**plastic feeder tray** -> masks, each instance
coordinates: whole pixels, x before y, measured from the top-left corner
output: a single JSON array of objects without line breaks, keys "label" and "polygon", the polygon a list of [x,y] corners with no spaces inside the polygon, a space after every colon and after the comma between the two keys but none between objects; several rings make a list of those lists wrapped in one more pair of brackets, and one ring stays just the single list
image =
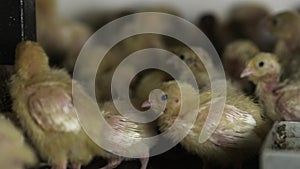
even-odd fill
[{"label": "plastic feeder tray", "polygon": [[300,169],[300,122],[293,122],[283,121],[281,122],[276,122],[273,126],[266,139],[262,148],[261,160],[260,167],[262,169]]}]

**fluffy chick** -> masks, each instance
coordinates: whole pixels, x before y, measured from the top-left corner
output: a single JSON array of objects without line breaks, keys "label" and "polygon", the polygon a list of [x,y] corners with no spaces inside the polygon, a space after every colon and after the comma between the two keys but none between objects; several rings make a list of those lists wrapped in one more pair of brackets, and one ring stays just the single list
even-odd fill
[{"label": "fluffy chick", "polygon": [[[198,115],[192,128],[186,137],[181,141],[181,145],[190,152],[194,153],[200,156],[205,160],[210,160],[225,165],[241,163],[246,159],[257,153],[265,135],[269,128],[266,121],[263,117],[263,113],[260,107],[251,100],[238,92],[236,94],[234,91],[228,92],[223,114],[221,120],[216,129],[207,141],[202,144],[198,143],[199,136],[208,114],[211,103],[211,91],[209,90],[205,91],[200,94],[200,98],[199,109],[195,109],[194,103],[191,103],[186,110],[181,108],[183,101],[181,95],[188,99],[198,97],[199,95],[193,87],[187,84],[179,83],[180,89],[175,81],[171,81],[163,84],[161,88],[164,93],[162,96],[155,97],[156,99],[149,100],[151,107],[155,108],[159,103],[166,102],[166,107],[158,122],[161,131],[167,131],[171,125],[172,126],[175,120],[181,120],[183,116],[188,116],[193,111],[198,111]],[[187,124],[183,120],[175,131],[170,134],[172,139],[177,139]],[[182,109],[181,115],[178,116],[180,109]]]},{"label": "fluffy chick", "polygon": [[[299,48],[300,32],[299,30],[300,26],[300,17],[298,13],[290,11],[285,11],[287,12],[282,12],[277,14],[270,17],[265,21],[267,23],[265,23],[269,32],[276,37],[280,41],[284,44],[286,48],[285,49],[291,52],[292,52],[298,48]],[[277,52],[281,52],[280,50]],[[275,53],[278,54],[280,53]]]},{"label": "fluffy chick", "polygon": [[253,56],[259,52],[259,48],[251,41],[247,40],[238,40],[233,42],[232,42],[226,46],[222,59],[223,59],[223,66],[226,72],[230,79],[231,79],[238,83],[238,84],[246,93],[250,93],[253,89],[253,85],[246,80],[240,78],[240,75],[245,67],[247,63]]},{"label": "fluffy chick", "polygon": [[[101,169],[111,169],[116,167],[125,159],[106,151],[93,142],[83,131],[77,118],[75,105],[73,105],[72,84],[70,77],[65,71],[61,70],[51,69],[48,64],[47,56],[42,48],[36,43],[27,41],[18,45],[16,52],[16,62],[15,67],[17,73],[12,77],[11,88],[11,93],[13,100],[13,110],[18,114],[22,126],[26,131],[32,142],[43,159],[47,160],[51,164],[53,169],[66,169],[68,161],[72,164],[72,168],[79,169],[81,165],[89,162],[93,156],[100,156],[108,159],[108,164]],[[108,102],[101,106],[101,112],[104,112],[104,117],[113,128],[118,131],[139,138],[147,136],[147,129],[142,125],[136,124],[118,114],[112,102]],[[79,97],[75,97],[82,103],[85,111],[90,111],[89,100],[84,93]],[[101,140],[118,145],[121,137],[112,135],[109,139],[103,136]],[[135,138],[131,140],[120,140],[127,141],[129,147],[124,147],[127,150],[133,151],[129,146],[134,144],[133,140],[139,140]],[[142,169],[147,167],[148,158],[142,160]],[[104,126],[99,129],[95,129],[102,134],[107,131]],[[35,61],[27,62],[31,59]],[[149,152],[145,152],[146,157]]]},{"label": "fluffy chick", "polygon": [[25,142],[22,133],[8,120],[4,118],[6,117],[0,116],[0,139],[1,137],[0,144],[0,168],[13,169],[23,169],[25,165],[32,165],[36,162],[36,158],[35,155],[32,150]]},{"label": "fluffy chick", "polygon": [[273,121],[283,119],[285,120],[298,121],[300,120],[300,105],[300,94],[300,81],[289,81],[281,84],[279,80],[281,72],[281,67],[278,61],[278,57],[276,55],[269,53],[259,53],[252,59],[249,62],[246,69],[242,72],[241,77],[246,77],[250,80],[256,84],[256,95],[258,96],[261,103],[265,108],[267,114]]},{"label": "fluffy chick", "polygon": [[86,142],[86,136],[81,127],[77,117],[75,106],[73,105],[72,88],[72,82],[70,76],[63,70],[51,69],[48,64],[48,58],[46,54],[39,44],[29,41],[22,42],[17,46],[15,68],[16,74],[12,76],[11,80],[10,93],[13,100],[13,109],[18,115],[22,128],[24,129],[32,143],[41,157],[49,163],[53,169],[66,169],[69,161],[72,165],[72,169],[80,169],[81,163],[86,164],[91,160],[92,156],[85,146]]},{"label": "fluffy chick", "polygon": [[46,50],[50,57],[50,63],[55,65],[64,66],[66,65],[69,71],[72,72],[74,65],[70,65],[70,63],[74,63],[81,48],[86,41],[92,33],[89,27],[81,23],[65,19],[58,14],[57,5],[57,0],[36,0],[37,22],[37,35],[38,41]]},{"label": "fluffy chick", "polygon": [[[284,70],[283,75],[284,78],[290,77],[299,72],[297,68],[300,62],[300,16],[297,12],[287,11],[275,15],[268,18],[265,22],[266,27],[269,32],[277,38],[277,43],[274,52],[279,58]],[[294,77],[300,77],[299,75]]]},{"label": "fluffy chick", "polygon": [[[197,48],[197,49],[201,56],[200,56],[198,57],[193,51],[186,47],[173,47],[175,48],[171,48],[170,51],[177,55],[180,59],[184,61],[191,70],[194,75],[195,79],[197,82],[199,89],[204,88],[210,85],[210,80],[206,68],[210,68],[213,69],[214,65],[209,55],[206,51],[201,48]],[[185,79],[187,72],[180,72],[180,77]],[[204,60],[208,61],[206,65],[201,61]],[[174,67],[179,66],[175,63],[171,63],[171,64],[175,64]],[[199,57],[201,57],[202,60],[200,60]]]}]

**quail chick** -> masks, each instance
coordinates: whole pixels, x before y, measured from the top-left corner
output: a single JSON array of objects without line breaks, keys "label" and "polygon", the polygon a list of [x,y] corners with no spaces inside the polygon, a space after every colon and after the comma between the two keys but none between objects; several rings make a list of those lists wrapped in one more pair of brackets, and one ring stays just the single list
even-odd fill
[{"label": "quail chick", "polygon": [[[201,89],[210,86],[210,81],[206,67],[207,68],[211,68],[213,71],[214,65],[214,64],[209,55],[206,51],[200,48],[197,48],[197,49],[201,56],[198,57],[193,51],[186,47],[175,47],[170,49],[170,51],[177,55],[180,59],[184,61],[191,70],[194,75],[195,79],[197,82],[199,89]],[[185,78],[187,74],[187,72],[180,72],[180,77]],[[172,63],[170,64],[176,64],[173,66],[177,67],[176,63]],[[204,59],[207,63],[205,66],[204,63]]]},{"label": "quail chick", "polygon": [[265,22],[266,27],[269,32],[277,38],[277,41],[274,52],[278,57],[284,71],[282,77],[285,78],[292,78],[292,77],[296,78],[300,77],[299,72],[297,68],[300,62],[300,44],[299,46],[300,38],[300,16],[297,12],[287,11],[275,15],[268,18]]},{"label": "quail chick", "polygon": [[[202,128],[204,124],[209,111],[210,106],[212,102],[211,97],[211,90],[204,91],[200,93],[200,96],[194,88],[190,84],[179,83],[181,90],[174,80],[166,83],[162,84],[161,88],[163,92],[162,96],[158,96],[153,99],[145,102],[142,106],[150,106],[155,109],[159,103],[166,103],[166,107],[159,119],[159,128],[162,132],[168,130],[173,124],[175,120],[183,120],[178,127],[170,135],[171,138],[177,140],[183,130],[188,125],[183,119],[184,116],[188,116],[193,111],[197,111],[198,113],[196,120],[192,128],[184,139],[180,143],[185,149],[202,157],[206,161],[212,161],[224,166],[232,164],[236,164],[236,168],[246,159],[257,153],[265,135],[269,128],[268,121],[263,117],[263,113],[260,107],[251,100],[238,92],[232,91],[228,92],[223,114],[216,130],[212,134],[207,141],[201,144],[198,140]],[[183,102],[182,98],[186,98],[191,100],[186,100],[189,105],[186,109],[181,107]],[[200,97],[200,103],[189,103],[193,98]],[[195,109],[195,104],[199,104],[199,107]],[[179,116],[180,109],[181,111]]]},{"label": "quail chick", "polygon": [[[26,41],[21,43],[17,46],[16,53],[16,57],[15,68],[16,74],[13,75],[11,79],[10,93],[13,100],[13,109],[19,118],[22,127],[26,133],[42,159],[46,160],[52,167],[52,169],[66,169],[69,161],[72,165],[72,169],[80,169],[81,164],[86,164],[91,160],[92,156],[86,147],[86,137],[77,118],[76,109],[73,104],[72,87],[72,80],[65,70],[51,69],[48,64],[48,58],[45,52],[38,43]],[[80,100],[84,103],[86,100]]]},{"label": "quail chick", "polygon": [[253,89],[253,85],[248,81],[240,78],[240,75],[245,67],[249,59],[251,59],[254,55],[258,53],[259,51],[258,47],[251,41],[247,40],[239,40],[232,42],[226,46],[222,59],[223,59],[223,66],[226,72],[230,79],[234,80],[234,82],[238,83],[238,87],[239,85],[241,89],[247,93],[252,93]]},{"label": "quail chick", "polygon": [[[185,47],[175,47],[177,48],[172,48],[171,51],[178,55],[180,59],[184,61],[191,70],[193,74],[198,85],[198,87],[201,91],[204,90],[211,88],[211,80],[217,82],[214,84],[216,84],[220,77],[213,61],[209,54],[203,49],[198,47],[194,49],[199,53],[199,57],[192,51]],[[241,86],[236,82],[229,78],[227,81],[227,86],[241,92],[242,90]],[[179,74],[181,79],[184,80],[189,77],[188,71],[180,71]],[[179,63],[172,63],[171,59],[169,64],[173,66],[177,67]],[[210,69],[210,73],[214,73],[215,75],[210,77],[208,73],[208,69]]]},{"label": "quail chick", "polygon": [[[300,26],[300,17],[298,13],[297,12],[289,11],[285,11],[287,12],[282,12],[269,17],[265,22],[267,28],[269,32],[277,38],[279,42],[283,43],[283,44],[285,48],[281,49],[277,49],[278,51],[275,50],[276,54],[280,54],[280,52],[293,52],[299,48],[299,44],[298,43],[300,39],[299,31],[298,29]],[[285,50],[287,51],[282,51]]]},{"label": "quail chick", "polygon": [[[78,107],[74,107],[73,99],[76,99],[81,105],[80,111],[93,111],[90,105],[88,95],[84,93],[79,93],[80,97],[73,97],[72,92],[72,82],[69,75],[63,70],[51,69],[48,64],[47,56],[42,48],[36,43],[27,41],[18,45],[16,53],[16,63],[15,67],[17,73],[12,77],[11,88],[11,93],[13,100],[13,109],[18,115],[20,119],[22,127],[23,127],[42,158],[46,160],[51,164],[53,169],[66,169],[67,163],[70,162],[72,168],[79,169],[82,164],[86,164],[91,160],[93,156],[100,156],[108,159],[108,164],[101,169],[111,169],[117,167],[124,158],[112,154],[106,151],[94,143],[83,131],[79,123],[76,112]],[[143,132],[148,133],[142,126],[131,122],[127,119],[116,114],[117,110],[113,107],[112,103],[105,103],[101,108],[101,112],[104,112],[105,117],[110,125],[117,131],[122,131],[126,134],[133,134],[133,136],[143,136]],[[110,136],[113,138],[107,139],[103,137],[105,141],[118,145],[119,141],[117,136]],[[142,159],[142,168],[145,169],[149,158]],[[107,132],[105,127],[94,129],[101,133],[101,134]],[[35,62],[28,63],[29,58],[33,59]],[[127,143],[133,144],[133,139]],[[75,85],[76,89],[82,89]],[[93,120],[89,119],[93,125]],[[144,153],[147,156],[148,151]],[[88,114],[85,118],[89,118]]]},{"label": "quail chick", "polygon": [[[36,162],[36,158],[34,153],[30,147],[26,144],[22,134],[12,123],[3,116],[0,116],[0,168],[7,169],[24,169],[25,166],[31,165],[31,166],[35,164]],[[6,114],[8,113],[3,113]]]},{"label": "quail chick", "polygon": [[299,107],[300,103],[300,82],[291,80],[280,83],[281,66],[278,61],[278,57],[276,55],[269,53],[258,53],[254,58],[250,60],[247,66],[243,72],[242,71],[241,77],[246,77],[250,80],[256,84],[256,94],[259,98],[261,104],[264,106],[266,114],[274,121],[284,119],[284,120],[299,121],[300,119],[300,111]]}]

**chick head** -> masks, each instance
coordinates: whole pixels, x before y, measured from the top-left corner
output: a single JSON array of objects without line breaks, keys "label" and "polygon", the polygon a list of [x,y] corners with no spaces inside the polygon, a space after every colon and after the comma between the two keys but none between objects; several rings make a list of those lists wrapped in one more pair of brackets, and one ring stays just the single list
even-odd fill
[{"label": "chick head", "polygon": [[27,79],[37,74],[39,74],[49,70],[50,68],[48,64],[48,57],[43,49],[38,43],[30,41],[26,41],[19,43],[16,48],[15,68],[17,72],[22,78]]},{"label": "chick head", "polygon": [[254,58],[249,61],[245,70],[242,72],[241,77],[249,77],[249,80],[254,81],[252,82],[256,83],[260,80],[267,80],[271,78],[278,78],[280,74],[281,70],[281,66],[279,65],[277,56],[273,54],[269,53],[260,53],[256,55],[255,54]]},{"label": "chick head", "polygon": [[[198,91],[190,85],[185,83],[177,83],[177,81],[170,81],[162,84],[159,88],[159,89],[164,92],[155,92],[154,97],[150,95],[149,100],[143,103],[142,107],[150,107],[154,110],[156,110],[160,109],[162,104],[166,105],[164,111],[177,112],[180,110],[185,111],[183,112],[188,112],[196,109],[196,106],[198,106],[198,103],[193,103],[199,98]],[[191,105],[187,106],[187,104],[183,107],[182,108],[183,102],[183,98],[186,104],[187,103],[191,103]]]},{"label": "chick head", "polygon": [[275,36],[275,37],[280,39],[287,40],[294,38],[295,35],[297,35],[298,30],[300,27],[300,18],[298,13],[289,11],[287,12],[283,12],[276,15],[272,16],[267,19],[266,24],[268,31]]},{"label": "chick head", "polygon": [[[194,51],[187,47],[175,47],[177,48],[172,48],[170,51],[177,55],[182,61],[184,61],[193,72],[206,72],[206,68],[204,68],[208,66],[213,67],[213,64],[209,57],[209,54],[204,50],[200,48],[196,48],[197,52],[201,55],[198,57],[198,56]],[[204,63],[201,61],[203,60],[207,61],[208,65],[207,63],[204,67]],[[201,60],[199,58],[200,56]]]}]

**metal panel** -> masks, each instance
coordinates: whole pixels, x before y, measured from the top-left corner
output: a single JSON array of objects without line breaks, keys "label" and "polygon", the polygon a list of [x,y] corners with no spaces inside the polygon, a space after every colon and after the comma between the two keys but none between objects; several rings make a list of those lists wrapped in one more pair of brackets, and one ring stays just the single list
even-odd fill
[{"label": "metal panel", "polygon": [[0,64],[10,64],[8,65],[14,64],[15,47],[20,41],[27,40],[31,40],[36,41],[36,29],[35,6],[35,0],[0,0]]}]

